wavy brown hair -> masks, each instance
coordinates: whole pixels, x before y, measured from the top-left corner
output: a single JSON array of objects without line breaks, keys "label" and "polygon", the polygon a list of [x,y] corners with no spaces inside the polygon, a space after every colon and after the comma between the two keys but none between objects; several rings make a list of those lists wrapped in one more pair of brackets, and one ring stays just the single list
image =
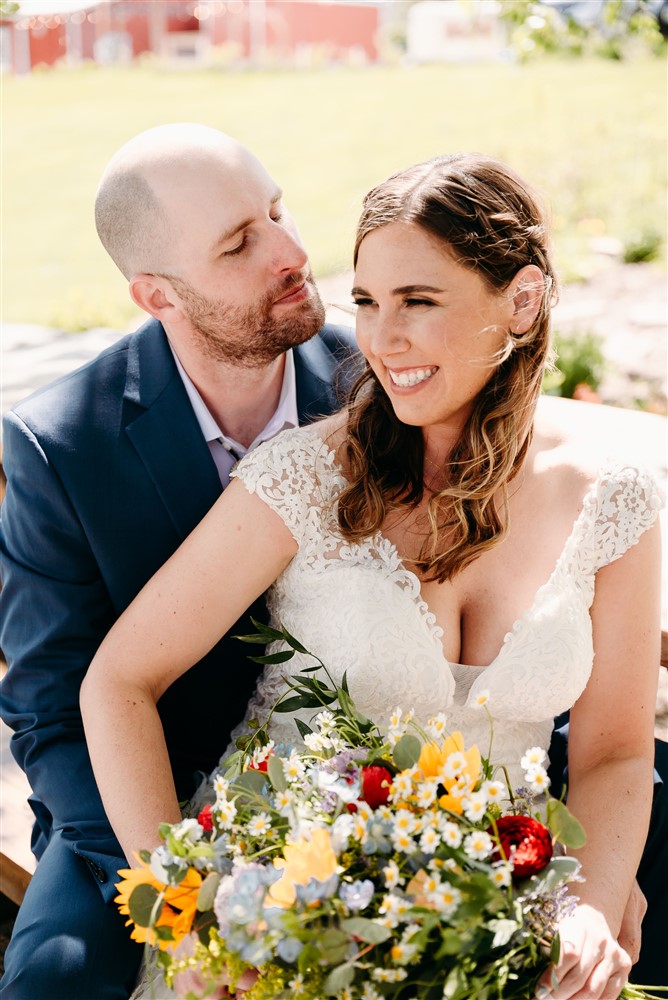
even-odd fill
[{"label": "wavy brown hair", "polygon": [[[555,286],[545,219],[535,195],[515,172],[502,163],[478,154],[456,154],[437,158],[396,173],[367,194],[357,231],[354,256],[355,265],[362,240],[372,231],[394,222],[412,223],[440,241],[446,251],[462,265],[479,274],[491,291],[504,292],[520,269],[530,264],[538,266],[545,278],[539,310],[529,330],[521,335],[508,334],[508,342],[491,369],[490,379],[477,398],[466,427],[448,459],[445,487],[428,498],[429,535],[415,564],[426,579],[445,581],[503,538],[508,526],[508,485],[520,469],[531,439],[534,413],[546,365],[550,364],[550,312]],[[384,390],[368,364],[350,394],[346,448],[349,484],[339,497],[338,516],[342,532],[349,540],[359,540],[379,531],[390,511],[414,509],[425,496],[423,430],[399,421]]]}]

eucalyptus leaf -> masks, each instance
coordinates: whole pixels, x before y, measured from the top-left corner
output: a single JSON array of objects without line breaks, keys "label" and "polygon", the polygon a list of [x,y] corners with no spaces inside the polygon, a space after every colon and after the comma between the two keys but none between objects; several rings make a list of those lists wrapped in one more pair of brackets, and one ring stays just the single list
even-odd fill
[{"label": "eucalyptus leaf", "polygon": [[284,791],[287,787],[287,782],[285,776],[283,763],[281,758],[273,754],[268,759],[267,773],[273,788],[277,791]]},{"label": "eucalyptus leaf", "polygon": [[131,892],[128,902],[129,914],[133,922],[138,926],[146,928],[151,927],[153,922],[157,920],[162,910],[162,903],[156,908],[155,915],[153,912],[160,895],[157,889],[151,885],[144,883],[139,885]]},{"label": "eucalyptus leaf", "polygon": [[156,936],[159,940],[166,941],[173,941],[175,940],[173,932],[171,927],[162,925],[160,926],[156,926],[154,929]]},{"label": "eucalyptus leaf", "polygon": [[379,924],[374,921],[361,917],[352,917],[341,921],[341,928],[349,934],[358,938],[368,944],[376,945],[387,941],[392,935],[392,931],[388,928]]},{"label": "eucalyptus leaf", "polygon": [[547,820],[550,831],[555,839],[571,849],[578,849],[584,846],[586,839],[584,828],[568,809],[564,803],[557,799],[551,798],[547,804]]},{"label": "eucalyptus leaf", "polygon": [[245,805],[252,804],[254,798],[261,796],[266,785],[267,779],[263,772],[256,770],[247,770],[236,778],[231,786],[232,792],[238,794],[240,804]]},{"label": "eucalyptus leaf", "polygon": [[203,881],[198,892],[197,901],[197,908],[200,912],[204,912],[212,910],[216,894],[221,880],[221,876],[219,872],[211,871]]},{"label": "eucalyptus leaf", "polygon": [[580,864],[577,859],[568,856],[552,857],[546,868],[539,874],[531,877],[528,881],[532,882],[532,888],[541,893],[549,893],[556,889],[561,884],[571,879],[580,869]]},{"label": "eucalyptus leaf", "polygon": [[420,756],[421,746],[420,740],[413,734],[404,734],[393,748],[393,759],[397,767],[401,770],[405,770],[410,768],[416,764]]},{"label": "eucalyptus leaf", "polygon": [[326,995],[333,996],[337,996],[353,983],[355,972],[353,967],[349,964],[345,964],[339,966],[331,971],[327,977],[323,985],[323,991]]},{"label": "eucalyptus leaf", "polygon": [[333,926],[316,935],[316,942],[321,953],[322,959],[326,964],[335,965],[343,961],[347,956],[350,940],[349,935]]}]

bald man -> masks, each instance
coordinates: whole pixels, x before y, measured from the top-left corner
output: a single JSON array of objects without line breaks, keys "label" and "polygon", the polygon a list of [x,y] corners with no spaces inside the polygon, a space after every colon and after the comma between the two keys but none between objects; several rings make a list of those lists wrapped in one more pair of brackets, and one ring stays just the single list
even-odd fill
[{"label": "bald man", "polygon": [[[281,430],[331,412],[337,403],[332,382],[340,363],[354,351],[351,333],[323,325],[324,313],[303,247],[277,184],[249,151],[217,130],[195,125],[171,125],[149,130],[133,139],[113,157],[100,182],[95,209],[99,237],[128,282],[131,297],[151,318],[136,333],[123,338],[86,366],[32,395],[5,417],[4,461],[8,483],[0,530],[1,575],[0,641],[9,665],[0,696],[1,715],[14,731],[11,749],[33,786],[35,873],[16,921],[0,991],[5,1000],[109,1000],[130,995],[141,956],[113,902],[117,869],[127,864],[105,816],[89,763],[78,703],[80,684],[98,644],[116,618],[216,501],[237,458]],[[201,773],[212,770],[255,685],[256,673],[242,644],[228,636],[164,695],[159,705],[179,799],[189,798]],[[247,616],[231,630],[231,636],[253,631]],[[248,613],[262,616],[262,605]]]}]

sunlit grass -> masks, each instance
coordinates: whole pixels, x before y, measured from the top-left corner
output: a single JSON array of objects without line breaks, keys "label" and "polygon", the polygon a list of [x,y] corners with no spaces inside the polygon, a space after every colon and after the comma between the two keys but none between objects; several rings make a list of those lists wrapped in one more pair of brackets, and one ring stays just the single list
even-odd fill
[{"label": "sunlit grass", "polygon": [[93,325],[125,326],[135,314],[124,282],[96,241],[92,209],[95,188],[106,161],[125,140],[143,129],[162,122],[198,120],[230,132],[254,149],[283,188],[319,276],[348,267],[354,228],[364,191],[394,170],[441,152],[472,148],[506,159],[544,193],[551,206],[559,266],[567,279],[586,273],[592,262],[587,252],[592,236],[608,235],[626,241],[654,231],[665,241],[666,107],[665,62],[656,59],[632,63],[542,60],[522,67],[507,65],[446,66],[263,73],[208,71],[165,72],[150,64],[120,69],[86,68],[38,72],[24,79],[4,78],[2,102],[3,220],[2,318],[7,321],[44,322],[75,329]]}]

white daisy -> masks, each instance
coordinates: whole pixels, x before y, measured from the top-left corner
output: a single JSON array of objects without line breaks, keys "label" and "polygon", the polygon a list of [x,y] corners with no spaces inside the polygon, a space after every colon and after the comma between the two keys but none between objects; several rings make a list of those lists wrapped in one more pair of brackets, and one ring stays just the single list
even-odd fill
[{"label": "white daisy", "polygon": [[466,836],[464,843],[464,849],[467,856],[474,860],[483,860],[488,857],[493,848],[493,842],[491,837],[484,831],[475,831]]}]

